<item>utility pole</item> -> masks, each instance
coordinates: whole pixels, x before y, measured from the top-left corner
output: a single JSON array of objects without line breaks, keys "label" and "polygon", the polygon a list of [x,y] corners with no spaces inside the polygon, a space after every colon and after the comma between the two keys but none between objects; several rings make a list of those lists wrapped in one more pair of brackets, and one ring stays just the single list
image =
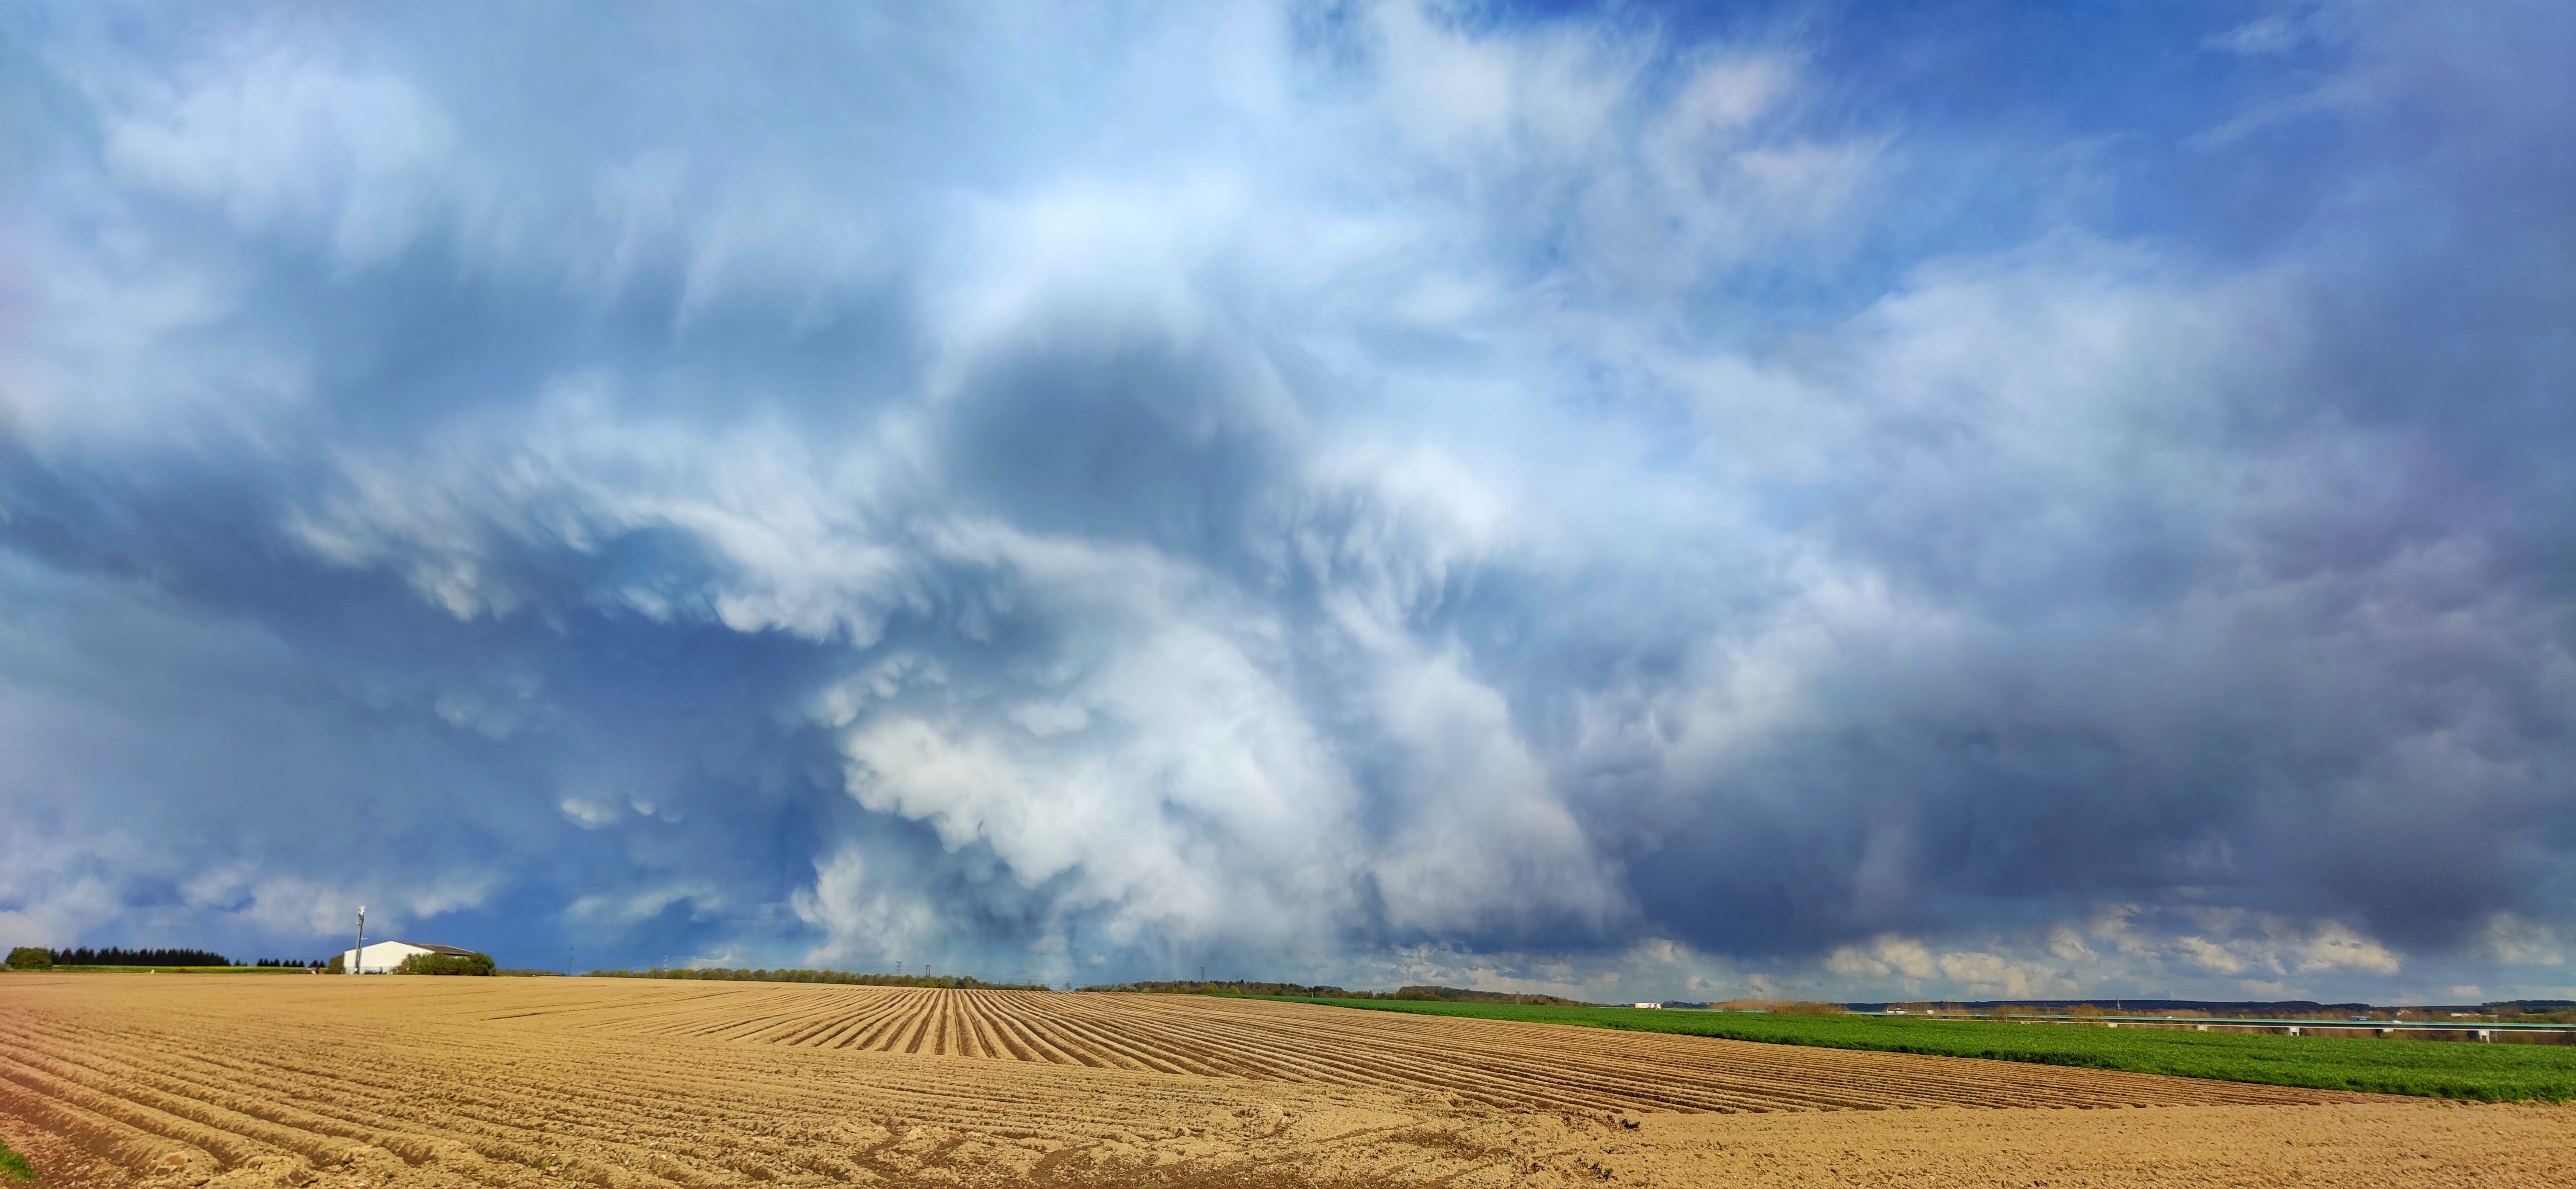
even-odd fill
[{"label": "utility pole", "polygon": [[356,946],[352,954],[347,973],[353,976],[362,972],[364,937],[364,925],[366,913],[366,907],[362,905],[358,908],[356,935]]}]

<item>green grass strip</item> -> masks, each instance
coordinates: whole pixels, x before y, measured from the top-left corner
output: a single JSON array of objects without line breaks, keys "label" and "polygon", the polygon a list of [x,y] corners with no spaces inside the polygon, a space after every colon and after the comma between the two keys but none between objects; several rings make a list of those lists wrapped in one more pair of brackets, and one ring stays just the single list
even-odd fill
[{"label": "green grass strip", "polygon": [[1677,1033],[1756,1042],[1978,1058],[2310,1088],[2359,1091],[2494,1102],[2523,1101],[2567,1102],[2576,1098],[2576,1045],[2494,1044],[2396,1039],[2316,1037],[1978,1021],[1909,1020],[1857,1015],[1802,1016],[1684,1010],[1277,997],[1282,1001],[1419,1014],[1576,1025],[1642,1032]]},{"label": "green grass strip", "polygon": [[22,1156],[9,1148],[5,1141],[0,1141],[0,1181],[35,1182],[38,1178],[35,1171]]}]

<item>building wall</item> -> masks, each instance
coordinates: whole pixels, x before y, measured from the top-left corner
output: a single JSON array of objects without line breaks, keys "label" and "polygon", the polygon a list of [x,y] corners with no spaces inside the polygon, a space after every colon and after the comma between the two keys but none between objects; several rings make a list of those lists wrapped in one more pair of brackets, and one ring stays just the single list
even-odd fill
[{"label": "building wall", "polygon": [[406,956],[435,952],[424,948],[394,941],[369,943],[364,949],[362,962],[358,957],[359,951],[343,951],[344,969],[354,967],[364,974],[391,974]]}]

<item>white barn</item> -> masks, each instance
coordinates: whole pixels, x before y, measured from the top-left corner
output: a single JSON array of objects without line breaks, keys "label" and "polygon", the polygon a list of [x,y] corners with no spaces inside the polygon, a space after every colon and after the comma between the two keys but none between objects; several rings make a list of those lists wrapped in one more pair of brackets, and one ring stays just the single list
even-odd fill
[{"label": "white barn", "polygon": [[423,954],[439,954],[463,957],[471,956],[473,951],[445,945],[390,941],[367,944],[362,950],[344,951],[342,957],[343,971],[354,968],[360,974],[392,974],[406,957]]}]

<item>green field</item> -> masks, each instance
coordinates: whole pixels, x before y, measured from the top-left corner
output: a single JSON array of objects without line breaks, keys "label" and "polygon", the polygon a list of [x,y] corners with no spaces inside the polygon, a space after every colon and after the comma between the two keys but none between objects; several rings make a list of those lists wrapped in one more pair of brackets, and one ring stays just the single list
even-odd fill
[{"label": "green field", "polygon": [[1910,1020],[1858,1015],[1795,1015],[1599,1007],[1558,1007],[1422,1001],[1282,998],[1287,1001],[1369,1010],[1590,1026],[1644,1032],[1677,1033],[1770,1043],[1992,1059],[2282,1085],[2489,1101],[2576,1100],[2576,1046],[2309,1037],[1971,1021]]}]

